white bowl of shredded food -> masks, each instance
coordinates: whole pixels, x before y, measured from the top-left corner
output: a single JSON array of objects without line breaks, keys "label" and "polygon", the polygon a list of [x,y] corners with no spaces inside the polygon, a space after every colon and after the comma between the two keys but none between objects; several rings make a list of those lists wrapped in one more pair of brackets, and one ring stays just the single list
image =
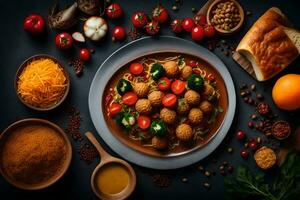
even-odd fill
[{"label": "white bowl of shredded food", "polygon": [[69,91],[70,81],[68,73],[63,66],[58,60],[51,56],[42,54],[40,54],[31,57],[24,61],[19,68],[16,74],[15,81],[15,88],[17,95],[23,104],[33,109],[43,111],[51,110],[55,108],[61,104],[65,100],[67,95]]}]

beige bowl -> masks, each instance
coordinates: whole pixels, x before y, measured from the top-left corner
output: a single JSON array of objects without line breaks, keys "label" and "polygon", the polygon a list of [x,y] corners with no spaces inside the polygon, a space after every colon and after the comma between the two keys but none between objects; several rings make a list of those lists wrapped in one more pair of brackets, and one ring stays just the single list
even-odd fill
[{"label": "beige bowl", "polygon": [[[41,119],[33,118],[27,118],[29,119],[24,119],[16,122],[12,124],[7,128],[3,131],[0,137],[0,174],[11,184],[18,188],[26,190],[36,190],[43,189],[52,185],[62,178],[62,177],[66,172],[70,165],[72,157],[72,149],[71,144],[67,136],[63,130],[60,127],[53,123],[49,121]],[[32,124],[41,125],[48,126],[48,127],[53,129],[62,136],[63,140],[64,139],[67,150],[66,157],[63,165],[61,170],[54,176],[47,181],[43,182],[44,183],[31,184],[20,182],[13,179],[7,175],[3,167],[2,157],[3,147],[9,136],[15,130],[20,127],[23,127],[29,125],[34,125]]]}]

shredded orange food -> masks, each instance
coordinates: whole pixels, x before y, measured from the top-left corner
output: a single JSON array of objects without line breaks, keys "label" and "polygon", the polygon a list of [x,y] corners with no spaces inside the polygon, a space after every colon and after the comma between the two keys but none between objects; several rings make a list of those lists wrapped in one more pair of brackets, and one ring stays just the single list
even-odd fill
[{"label": "shredded orange food", "polygon": [[67,86],[66,77],[63,71],[59,64],[48,58],[42,58],[33,61],[26,66],[23,71],[19,77],[18,82],[18,92],[25,102],[33,106],[45,108],[50,107],[54,105],[59,102],[64,94]]}]

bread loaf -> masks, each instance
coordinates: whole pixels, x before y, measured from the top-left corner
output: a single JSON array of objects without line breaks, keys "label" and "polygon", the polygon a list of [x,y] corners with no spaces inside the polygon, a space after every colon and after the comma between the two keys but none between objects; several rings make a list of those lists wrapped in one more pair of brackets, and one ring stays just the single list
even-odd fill
[{"label": "bread loaf", "polygon": [[236,49],[238,53],[242,55],[248,59],[251,63],[253,67],[256,77],[260,81],[264,81],[269,79],[274,76],[281,71],[286,67],[299,55],[300,49],[300,32],[290,27],[290,23],[281,11],[277,8],[273,7],[264,13],[254,24],[241,41]]}]

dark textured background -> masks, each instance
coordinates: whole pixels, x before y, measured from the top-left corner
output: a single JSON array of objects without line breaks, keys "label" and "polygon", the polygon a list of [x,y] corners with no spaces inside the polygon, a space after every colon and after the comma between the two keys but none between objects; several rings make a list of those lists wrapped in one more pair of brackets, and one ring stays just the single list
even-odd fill
[{"label": "dark textured background", "polygon": [[[89,130],[95,132],[88,110],[88,92],[93,77],[100,64],[115,50],[127,42],[112,43],[109,36],[101,43],[97,44],[88,41],[87,46],[96,49],[96,53],[92,55],[91,61],[85,65],[84,75],[80,78],[76,77],[72,68],[68,67],[71,77],[71,90],[66,102],[57,110],[46,113],[41,113],[28,109],[17,99],[13,85],[15,73],[21,63],[27,58],[35,54],[44,53],[55,56],[67,66],[69,60],[77,52],[79,47],[75,45],[70,52],[63,52],[57,49],[53,43],[56,32],[48,29],[45,35],[38,38],[30,36],[23,31],[22,24],[23,20],[28,14],[37,13],[46,16],[53,1],[47,0],[13,0],[7,1],[1,0],[0,4],[2,24],[0,42],[1,67],[0,76],[0,131],[4,130],[8,125],[17,120],[30,117],[37,117],[47,119],[66,127],[67,108],[73,105],[79,109],[83,117],[82,132]],[[225,199],[223,177],[218,174],[208,179],[195,170],[200,163],[210,169],[217,169],[217,166],[225,160],[230,161],[235,167],[244,162],[257,171],[251,156],[246,162],[238,155],[242,145],[234,139],[234,132],[241,128],[253,135],[257,134],[247,128],[248,116],[253,112],[253,108],[244,104],[238,97],[236,115],[233,125],[226,138],[213,154],[206,159],[195,165],[181,169],[165,172],[173,179],[170,187],[161,189],[153,185],[151,177],[145,174],[143,168],[133,165],[138,177],[137,187],[131,199]],[[76,152],[79,144],[72,141],[74,153],[72,163],[68,172],[62,180],[50,188],[42,191],[28,192],[17,189],[10,185],[0,176],[0,199],[96,199],[90,187],[90,176],[97,162],[88,166],[81,160]],[[290,19],[294,24],[296,28],[300,29],[299,0],[240,0],[244,9],[252,12],[252,16],[246,18],[243,28],[236,35],[228,37],[228,41],[233,44],[237,44],[251,24],[265,11],[272,6],[278,6]],[[238,86],[241,82],[256,83],[259,90],[263,92],[267,100],[283,119],[290,121],[294,128],[299,122],[300,112],[282,112],[277,110],[273,104],[270,96],[272,87],[278,77],[286,73],[300,73],[300,60],[298,59],[286,70],[278,76],[264,83],[258,83],[230,59],[224,56],[218,49],[214,53],[222,59],[231,73],[238,93]],[[149,12],[158,1],[144,0],[130,0],[124,1],[118,0],[125,12],[125,16],[120,20],[114,21],[108,20],[110,27],[121,24],[128,29],[131,25],[129,19],[133,12],[138,10]],[[173,0],[163,0],[162,4],[169,10],[172,18],[192,17],[191,6],[199,8],[204,4],[205,0],[185,1],[178,12],[171,11]],[[166,24],[162,29],[162,35],[174,35]],[[212,189],[208,192],[201,186],[204,181],[211,183]],[[225,151],[230,146],[234,147],[234,154],[230,155]],[[181,177],[188,177],[188,184],[181,182]],[[104,143],[101,139],[97,136],[106,149],[115,155]],[[212,157],[218,160],[217,164],[211,163]],[[61,1],[62,4],[73,2],[71,0]],[[190,35],[182,35],[181,37],[190,39]],[[77,26],[77,30],[81,30],[81,26]]]}]

